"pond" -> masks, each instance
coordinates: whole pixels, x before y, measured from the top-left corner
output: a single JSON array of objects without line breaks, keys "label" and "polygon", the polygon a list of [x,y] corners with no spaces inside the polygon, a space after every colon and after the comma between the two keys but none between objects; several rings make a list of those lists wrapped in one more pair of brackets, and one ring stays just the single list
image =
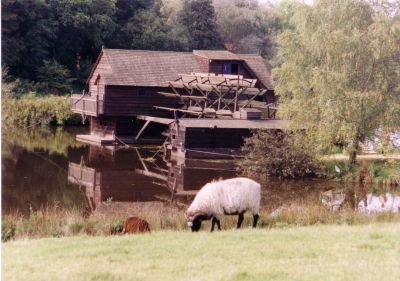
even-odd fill
[{"label": "pond", "polygon": [[[212,161],[185,159],[170,161],[163,159],[162,151],[156,146],[122,147],[102,147],[80,143],[75,140],[75,134],[88,130],[85,128],[41,128],[30,131],[13,129],[3,131],[2,146],[2,215],[17,213],[27,215],[32,211],[48,206],[56,206],[60,208],[78,208],[87,216],[100,214],[104,215],[123,212],[127,215],[134,215],[135,208],[146,208],[151,209],[158,204],[182,206],[181,210],[182,214],[197,192],[204,184],[214,179],[235,177],[239,175],[235,166],[235,161],[217,160]],[[262,182],[262,209],[272,217],[277,216],[290,209],[295,213],[299,210],[310,206],[317,206],[332,211],[345,209],[362,213],[390,212],[399,213],[400,198],[398,189],[322,180],[283,180],[272,179]]]}]

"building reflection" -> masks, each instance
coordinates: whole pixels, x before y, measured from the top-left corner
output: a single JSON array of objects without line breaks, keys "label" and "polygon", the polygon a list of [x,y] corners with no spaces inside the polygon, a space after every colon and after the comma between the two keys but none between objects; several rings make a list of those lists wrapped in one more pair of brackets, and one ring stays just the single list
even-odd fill
[{"label": "building reflection", "polygon": [[94,211],[103,203],[119,205],[123,202],[139,205],[149,205],[159,202],[179,202],[187,204],[204,184],[220,177],[226,178],[236,176],[232,161],[220,161],[183,160],[171,162],[166,161],[159,156],[156,149],[132,148],[103,147],[91,145],[88,152],[82,155],[79,162],[70,161],[68,169],[68,181],[78,185],[84,190],[90,212]]}]

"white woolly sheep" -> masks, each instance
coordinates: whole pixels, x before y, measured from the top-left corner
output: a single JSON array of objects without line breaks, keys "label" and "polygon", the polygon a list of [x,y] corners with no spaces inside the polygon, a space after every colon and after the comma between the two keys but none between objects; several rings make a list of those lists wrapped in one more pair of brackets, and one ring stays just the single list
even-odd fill
[{"label": "white woolly sheep", "polygon": [[211,182],[203,186],[194,199],[186,213],[186,217],[188,222],[188,226],[191,227],[192,231],[197,231],[200,229],[202,221],[212,219],[212,224],[211,231],[213,231],[216,223],[220,231],[220,217],[223,215],[238,215],[237,229],[241,227],[246,210],[252,212],[253,216],[253,227],[256,227],[259,215],[261,192],[260,184],[250,179],[238,177],[230,179]]}]

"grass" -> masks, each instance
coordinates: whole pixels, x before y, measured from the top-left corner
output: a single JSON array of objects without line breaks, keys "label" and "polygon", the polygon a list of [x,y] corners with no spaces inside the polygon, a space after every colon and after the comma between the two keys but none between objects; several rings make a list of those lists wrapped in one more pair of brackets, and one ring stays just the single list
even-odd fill
[{"label": "grass", "polygon": [[[50,237],[66,237],[83,235],[96,236],[110,236],[113,230],[127,218],[127,212],[119,211],[101,213],[87,217],[78,208],[66,209],[48,206],[32,212],[27,216],[17,213],[2,215],[2,241]],[[262,209],[260,216],[259,227],[268,229],[273,228],[284,228],[296,226],[325,225],[365,225],[371,223],[380,223],[385,222],[400,223],[400,215],[396,213],[372,213],[368,214],[358,213],[347,206],[336,212],[330,211],[328,207],[321,206],[319,202],[296,200],[288,204],[283,205],[281,209],[273,215],[270,210]],[[129,212],[130,216],[136,216],[144,219],[149,222],[151,229],[155,231],[166,230],[182,231],[187,229],[184,213],[185,209],[179,209],[173,206],[156,207],[141,207]],[[225,229],[231,229],[235,227],[237,222],[237,216],[223,216],[221,223]],[[251,214],[245,214],[244,226],[251,226],[252,220]],[[211,226],[211,221],[207,221],[202,224],[202,229],[210,230]],[[98,208],[105,208],[108,203],[104,203]],[[119,209],[117,204],[114,209]]]},{"label": "grass", "polygon": [[34,240],[21,240],[3,244],[3,280],[108,280],[293,280],[383,280],[400,280],[400,268],[398,264],[400,257],[400,241],[398,237],[400,230],[400,224],[371,224],[363,226],[319,226],[279,229],[252,229],[234,230],[211,233],[207,232],[193,233],[186,231],[159,231],[148,234],[107,237],[91,237],[83,236],[57,239],[53,238]]}]

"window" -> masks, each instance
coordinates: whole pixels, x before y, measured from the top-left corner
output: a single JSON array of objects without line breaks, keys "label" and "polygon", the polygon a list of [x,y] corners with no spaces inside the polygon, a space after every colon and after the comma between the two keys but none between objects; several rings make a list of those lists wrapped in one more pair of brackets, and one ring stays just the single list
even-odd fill
[{"label": "window", "polygon": [[237,63],[224,63],[223,66],[223,74],[227,74],[238,75],[239,73],[239,64]]},{"label": "window", "polygon": [[232,63],[231,66],[231,74],[236,75],[240,74],[239,73],[239,64],[237,63]]},{"label": "window", "polygon": [[147,95],[147,91],[146,88],[141,87],[139,88],[138,89],[138,96],[146,96]]}]

